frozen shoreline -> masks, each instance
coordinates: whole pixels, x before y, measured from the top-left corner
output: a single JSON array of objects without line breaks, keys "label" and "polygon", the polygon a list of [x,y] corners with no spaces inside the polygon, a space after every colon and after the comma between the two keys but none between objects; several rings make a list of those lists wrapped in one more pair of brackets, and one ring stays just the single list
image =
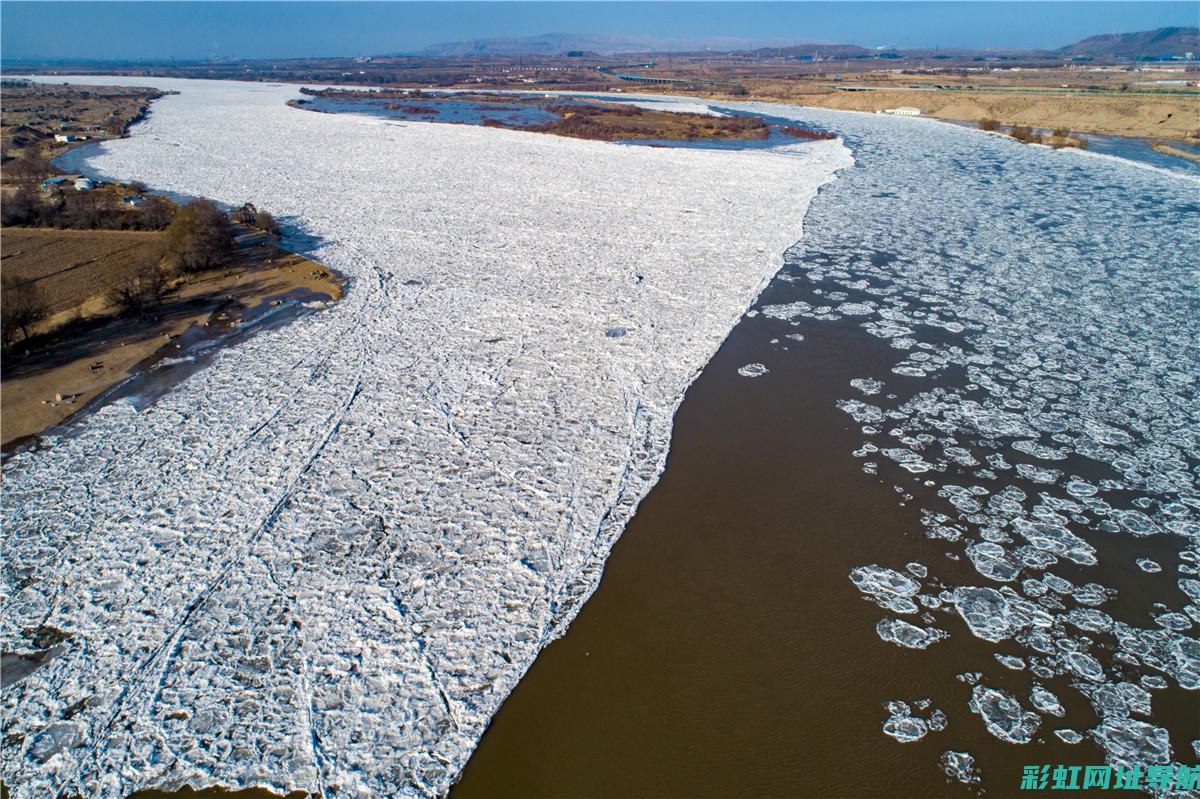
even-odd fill
[{"label": "frozen shoreline", "polygon": [[5,720],[24,738],[3,765],[16,798],[63,791],[113,798],[149,786],[265,786],[281,792],[339,787],[342,796],[444,794],[493,714],[544,644],[561,634],[598,582],[608,550],[663,468],[674,412],[687,387],[782,262],[816,190],[852,161],[841,142],[804,143],[772,152],[653,150],[508,131],[311,114],[284,106],[299,87],[122,78],[71,78],[78,82],[149,83],[183,91],[160,101],[131,138],[105,147],[91,165],[103,174],[230,203],[250,200],[291,215],[281,220],[323,239],[314,256],[354,279],[346,298],[332,310],[246,341],[139,415],[126,404],[104,408],[74,437],[13,458],[6,470],[5,549],[10,563],[3,626],[4,651],[31,651],[28,630],[51,626],[71,634],[64,653],[4,692]]}]

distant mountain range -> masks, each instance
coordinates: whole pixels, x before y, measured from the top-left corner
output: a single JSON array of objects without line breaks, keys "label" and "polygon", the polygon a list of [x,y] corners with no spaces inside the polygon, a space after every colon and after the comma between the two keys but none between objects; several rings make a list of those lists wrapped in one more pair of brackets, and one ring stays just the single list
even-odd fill
[{"label": "distant mountain range", "polygon": [[1093,36],[1059,49],[1057,52],[1070,55],[1083,55],[1096,57],[1139,58],[1165,56],[1182,56],[1188,52],[1200,55],[1200,27],[1167,27],[1151,31]]},{"label": "distant mountain range", "polygon": [[[420,51],[417,55],[446,57],[479,56],[542,56],[573,52],[607,55],[626,53],[694,52],[705,50],[766,52],[777,49],[781,55],[802,55],[815,54],[823,58],[848,58],[861,57],[879,50],[848,44],[815,43],[797,44],[794,39],[769,41],[731,38],[671,39],[649,36],[564,33],[549,33],[535,36],[504,38],[485,38],[435,44]],[[1052,51],[1023,51],[1098,58],[1141,58],[1181,56],[1188,52],[1200,54],[1200,29],[1193,27],[1169,27],[1151,31],[1093,36]],[[888,52],[930,53],[926,49],[903,51],[889,49]]]}]

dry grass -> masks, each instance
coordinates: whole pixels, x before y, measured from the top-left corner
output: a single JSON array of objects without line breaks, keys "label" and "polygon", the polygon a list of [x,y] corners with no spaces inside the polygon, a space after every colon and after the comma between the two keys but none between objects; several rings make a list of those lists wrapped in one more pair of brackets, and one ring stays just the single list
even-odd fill
[{"label": "dry grass", "polygon": [[1200,95],[1077,94],[1030,90],[1025,92],[919,91],[897,87],[878,91],[846,91],[830,90],[828,81],[748,81],[747,85],[753,99],[780,101],[818,107],[872,112],[899,106],[913,106],[932,117],[962,121],[999,120],[1006,124],[1052,129],[1061,127],[1076,131],[1128,136],[1186,139],[1195,138],[1200,130]]}]

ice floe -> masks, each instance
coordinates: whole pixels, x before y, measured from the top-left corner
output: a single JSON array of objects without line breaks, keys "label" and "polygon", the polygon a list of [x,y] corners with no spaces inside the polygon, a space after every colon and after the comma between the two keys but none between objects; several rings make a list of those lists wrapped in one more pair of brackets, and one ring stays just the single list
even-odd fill
[{"label": "ice floe", "polygon": [[[1003,658],[1020,657],[1037,679],[1065,678],[1080,694],[1119,684],[1200,690],[1200,483],[1200,373],[1195,342],[1200,340],[1200,290],[1194,253],[1200,250],[1196,180],[1107,159],[1016,146],[1002,138],[912,121],[880,121],[796,108],[795,118],[836,127],[854,141],[858,167],[824,192],[809,211],[806,239],[789,254],[785,290],[773,294],[779,320],[811,330],[829,321],[840,336],[850,327],[892,346],[893,360],[856,379],[836,405],[861,427],[854,455],[879,454],[864,471],[895,486],[898,504],[920,501],[925,535],[944,547],[949,563],[965,557],[981,579],[947,578],[933,562],[926,584],[957,583],[943,598],[973,636],[1004,647]],[[974,704],[1006,740],[1027,740],[1024,711],[1008,708],[996,694],[976,694]],[[1132,736],[1155,737],[1109,723],[1103,734],[1091,735],[1113,761]],[[1110,610],[1118,580],[1133,587],[1121,605],[1142,606],[1139,625],[1129,623],[1128,608]],[[1133,540],[1143,545],[1134,574],[1127,574]],[[887,395],[862,390],[871,381],[887,381]],[[1181,546],[1177,575],[1164,558]]]},{"label": "ice floe", "polygon": [[949,750],[942,753],[939,761],[942,769],[948,776],[964,784],[972,784],[980,782],[983,773],[975,766],[974,757],[968,753]]},{"label": "ice floe", "polygon": [[1018,744],[1028,743],[1040,725],[1040,717],[1034,713],[1023,709],[1015,696],[1005,690],[976,685],[973,689],[970,704],[971,711],[982,718],[989,733],[1003,741]]}]

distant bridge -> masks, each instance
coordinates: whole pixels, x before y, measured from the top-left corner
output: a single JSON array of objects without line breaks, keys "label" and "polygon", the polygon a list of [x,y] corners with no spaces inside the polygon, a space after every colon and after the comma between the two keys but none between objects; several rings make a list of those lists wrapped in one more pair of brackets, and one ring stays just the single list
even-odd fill
[{"label": "distant bridge", "polygon": [[620,72],[616,70],[643,69],[656,67],[656,61],[639,64],[633,64],[605,67],[597,67],[597,71],[630,82],[645,84],[672,85],[708,84],[719,85],[731,85],[734,82],[708,79],[693,79],[671,78],[656,76],[649,76],[626,72]]}]

